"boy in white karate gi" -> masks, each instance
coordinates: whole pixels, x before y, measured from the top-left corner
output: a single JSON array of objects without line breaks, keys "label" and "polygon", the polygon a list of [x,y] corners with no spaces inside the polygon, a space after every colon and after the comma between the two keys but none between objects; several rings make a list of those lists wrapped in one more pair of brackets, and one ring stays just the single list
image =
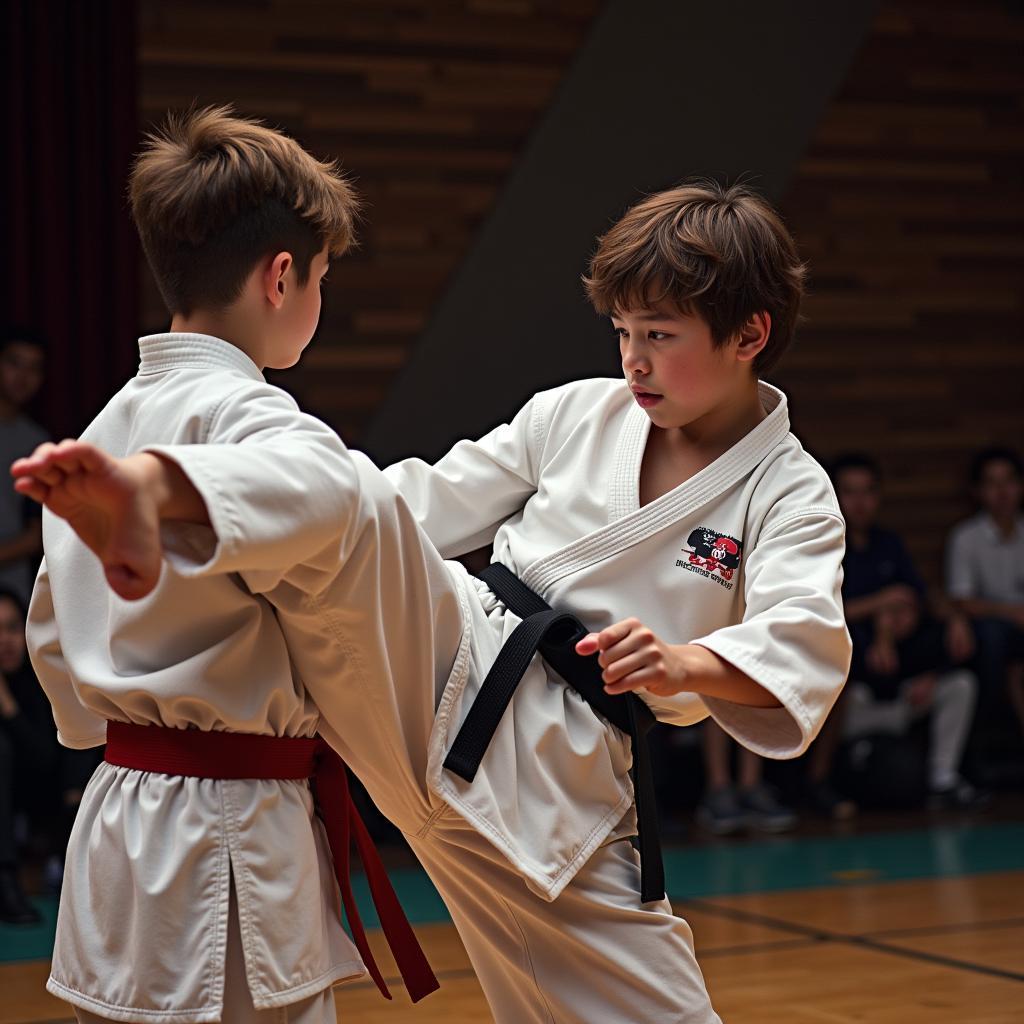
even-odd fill
[{"label": "boy in white karate gi", "polygon": [[[87,787],[69,844],[49,990],[73,1004],[80,1020],[158,1021],[169,1024],[224,1020],[335,1024],[334,981],[363,977],[357,925],[355,946],[342,929],[332,858],[345,867],[349,824],[365,850],[366,837],[346,804],[343,771],[317,793],[322,809],[342,802],[329,849],[305,778],[332,762],[316,749],[322,710],[294,666],[281,621],[260,591],[282,568],[309,562],[336,534],[339,503],[350,496],[351,461],[335,434],[262,379],[261,367],[293,365],[315,330],[328,257],[348,248],[357,202],[344,177],[277,132],[212,109],[174,120],[143,152],[132,175],[132,208],[154,275],[174,315],[174,332],[141,339],[139,373],[109,403],[83,435],[120,456],[162,443],[183,446],[198,456],[211,437],[247,454],[246,476],[276,480],[263,515],[273,519],[278,504],[289,511],[276,551],[247,549],[251,577],[232,571],[191,579],[152,560],[143,581],[102,567],[62,520],[44,512],[45,560],[35,585],[28,626],[30,652],[65,746],[84,748],[107,743],[107,758]],[[52,507],[80,529],[96,527],[83,475],[55,468],[23,491],[42,498],[49,487]],[[126,472],[103,480],[124,494],[175,470],[175,463],[149,454],[128,459]],[[203,501],[177,502],[165,487],[162,514],[175,516],[185,551],[199,542],[185,521],[207,522]],[[211,462],[207,478],[212,488],[228,482]],[[381,748],[382,768],[398,772],[394,756]],[[147,506],[142,527],[156,525],[156,509]],[[141,529],[125,541],[152,543]],[[418,995],[432,986],[427,975],[418,979]],[[218,522],[224,539],[236,524]],[[337,872],[345,894],[348,872]]]},{"label": "boy in white karate gi", "polygon": [[[791,240],[770,208],[741,189],[678,189],[641,202],[603,238],[586,285],[598,309],[612,312],[626,380],[586,380],[535,396],[511,422],[476,442],[461,442],[433,468],[413,459],[380,473],[358,452],[313,486],[338,495],[336,526],[307,538],[288,534],[302,522],[288,486],[304,472],[302,462],[273,474],[260,454],[265,444],[304,450],[313,440],[281,422],[253,434],[208,432],[140,454],[113,459],[89,445],[71,443],[15,465],[20,487],[64,517],[99,557],[114,587],[147,594],[160,572],[213,581],[233,572],[276,612],[298,675],[316,696],[323,732],[362,779],[379,807],[400,826],[446,900],[498,1022],[716,1022],[684,923],[664,900],[642,901],[629,739],[539,656],[530,657],[475,765],[454,764],[452,756],[486,678],[522,619],[457,563],[440,560],[493,541],[496,560],[552,607],[570,612],[588,628],[571,639],[582,663],[597,657],[607,694],[636,693],[661,720],[688,725],[711,713],[735,738],[768,757],[795,756],[810,743],[843,684],[850,652],[839,596],[844,527],[828,479],[789,432],[785,397],[756,378],[788,345],[796,320],[803,272]],[[189,507],[210,530],[173,524],[173,504]]]}]

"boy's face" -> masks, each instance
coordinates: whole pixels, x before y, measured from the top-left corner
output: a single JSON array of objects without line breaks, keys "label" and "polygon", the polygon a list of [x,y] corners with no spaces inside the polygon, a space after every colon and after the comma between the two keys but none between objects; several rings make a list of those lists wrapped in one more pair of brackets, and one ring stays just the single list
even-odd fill
[{"label": "boy's face", "polygon": [[1013,464],[1003,459],[992,459],[984,465],[977,487],[978,500],[984,509],[995,518],[1002,520],[1011,519],[1019,514],[1024,496],[1024,483]]},{"label": "boy's face", "polygon": [[44,357],[43,351],[33,343],[14,340],[0,354],[0,395],[17,408],[23,407],[36,395],[43,381]]},{"label": "boy's face", "polygon": [[276,331],[266,354],[266,366],[275,369],[283,369],[293,366],[299,359],[315,333],[321,310],[321,285],[329,265],[329,257],[326,247],[312,259],[308,278],[304,284],[300,284],[293,262],[286,275],[286,300],[275,319]]},{"label": "boy's face", "polygon": [[880,502],[880,493],[879,482],[873,473],[866,468],[850,467],[838,473],[835,480],[836,494],[845,520],[849,528],[854,531],[863,531],[871,528],[876,520]]},{"label": "boy's face", "polygon": [[710,326],[700,316],[684,314],[674,309],[659,307],[613,313],[611,320],[619,339],[621,360],[624,376],[638,402],[656,426],[666,429],[685,427],[726,404],[751,383],[752,363],[738,357],[738,340],[719,346],[714,345]]}]

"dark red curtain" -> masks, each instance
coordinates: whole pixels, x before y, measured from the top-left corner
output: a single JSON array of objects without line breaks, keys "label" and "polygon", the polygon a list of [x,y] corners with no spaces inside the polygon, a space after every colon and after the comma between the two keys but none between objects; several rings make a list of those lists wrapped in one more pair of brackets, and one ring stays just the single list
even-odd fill
[{"label": "dark red curtain", "polygon": [[1,276],[2,317],[11,324],[33,329],[48,341],[47,378],[35,412],[55,437],[77,434],[110,395],[132,374],[136,360],[138,247],[128,213],[126,186],[131,157],[138,143],[136,111],[136,0],[3,0],[4,124],[8,137],[3,157],[4,259],[11,264]]}]

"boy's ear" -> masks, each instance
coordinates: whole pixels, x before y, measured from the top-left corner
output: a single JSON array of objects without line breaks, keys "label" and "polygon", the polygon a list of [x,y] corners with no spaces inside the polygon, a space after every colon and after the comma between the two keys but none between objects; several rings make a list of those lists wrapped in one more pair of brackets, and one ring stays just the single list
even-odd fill
[{"label": "boy's ear", "polygon": [[287,252],[278,252],[265,267],[262,284],[265,297],[275,308],[280,308],[284,301],[288,285],[286,277],[293,264],[293,256]]},{"label": "boy's ear", "polygon": [[766,311],[761,311],[752,315],[740,330],[738,338],[737,357],[744,361],[751,361],[763,350],[769,338],[771,331],[771,315]]}]

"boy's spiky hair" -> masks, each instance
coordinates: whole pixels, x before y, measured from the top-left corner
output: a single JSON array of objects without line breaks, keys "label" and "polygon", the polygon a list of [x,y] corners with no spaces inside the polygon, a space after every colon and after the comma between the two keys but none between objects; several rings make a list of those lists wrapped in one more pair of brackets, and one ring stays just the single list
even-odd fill
[{"label": "boy's spiky hair", "polygon": [[334,163],[316,160],[291,138],[256,121],[235,115],[229,106],[215,106],[169,115],[163,127],[148,135],[133,168],[129,184],[132,211],[148,260],[171,313],[190,313],[197,309],[221,309],[235,300],[257,262],[272,252],[291,252],[301,284],[307,282],[311,259],[326,246],[333,259],[352,245],[359,203],[352,187]]},{"label": "boy's spiky hair", "polygon": [[770,338],[752,364],[759,375],[774,366],[791,340],[797,324],[806,271],[792,239],[777,213],[766,201],[743,184],[725,185],[702,179],[648,197],[635,205],[601,238],[583,282],[591,303],[602,316],[665,305],[687,314],[698,314],[708,323],[715,343],[723,346],[756,313],[767,310],[772,320]]}]

